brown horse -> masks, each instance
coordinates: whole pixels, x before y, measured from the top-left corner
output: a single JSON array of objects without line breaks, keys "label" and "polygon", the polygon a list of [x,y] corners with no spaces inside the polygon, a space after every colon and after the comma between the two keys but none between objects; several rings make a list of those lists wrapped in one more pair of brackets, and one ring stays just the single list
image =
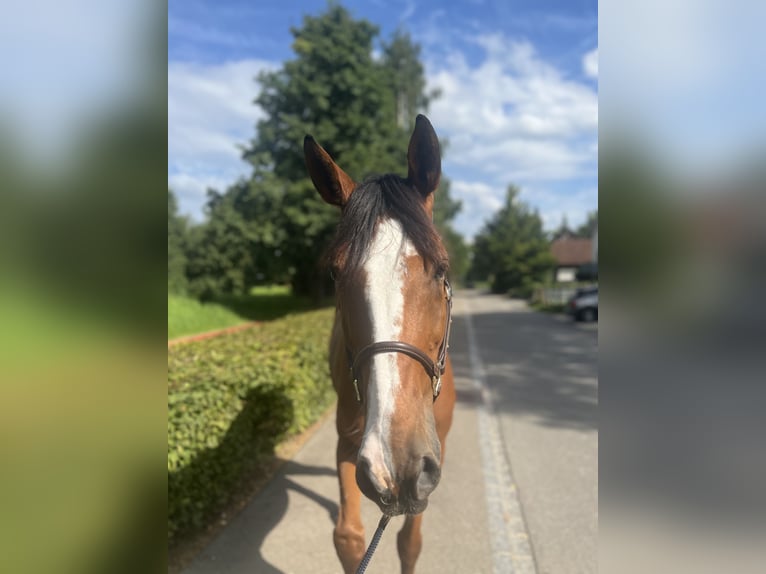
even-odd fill
[{"label": "brown horse", "polygon": [[376,503],[386,515],[408,515],[397,539],[402,573],[412,573],[422,546],[421,524],[428,497],[440,480],[446,436],[451,425],[455,396],[452,368],[446,353],[449,332],[451,293],[446,277],[448,257],[432,221],[434,197],[441,175],[440,143],[429,121],[419,115],[408,147],[408,178],[390,174],[369,179],[358,186],[309,135],[304,140],[304,154],[310,177],[324,201],[342,208],[342,217],[328,257],[335,277],[337,308],[330,346],[331,375],[337,394],[337,467],[340,485],[340,509],[333,540],[345,573],[354,573],[365,552],[364,530],[360,515],[361,493]]}]

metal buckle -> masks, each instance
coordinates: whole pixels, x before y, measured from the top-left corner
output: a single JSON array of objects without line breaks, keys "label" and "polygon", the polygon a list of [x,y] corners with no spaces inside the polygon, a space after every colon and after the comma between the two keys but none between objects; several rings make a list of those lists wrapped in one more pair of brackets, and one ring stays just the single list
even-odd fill
[{"label": "metal buckle", "polygon": [[353,383],[357,401],[361,404],[361,398],[358,386],[358,379],[354,378]]},{"label": "metal buckle", "polygon": [[434,399],[438,397],[440,393],[441,387],[441,376],[436,376],[435,374],[432,378],[432,390],[434,398]]}]

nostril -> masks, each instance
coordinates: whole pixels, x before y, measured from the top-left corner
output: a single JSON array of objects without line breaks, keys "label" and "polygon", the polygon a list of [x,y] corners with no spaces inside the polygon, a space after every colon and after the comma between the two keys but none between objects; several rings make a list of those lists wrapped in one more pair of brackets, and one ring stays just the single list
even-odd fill
[{"label": "nostril", "polygon": [[381,505],[382,504],[385,506],[390,506],[394,501],[394,497],[393,492],[389,489],[387,489],[380,494]]},{"label": "nostril", "polygon": [[436,459],[426,455],[421,462],[421,471],[417,478],[415,491],[417,499],[424,500],[436,487],[440,479],[440,466]]},{"label": "nostril", "polygon": [[370,496],[370,492],[375,492],[375,490],[370,477],[371,474],[369,461],[365,459],[361,459],[357,462],[356,471],[356,480],[359,487],[365,495]]},{"label": "nostril", "polygon": [[370,463],[368,459],[363,457],[360,457],[357,462],[356,469],[358,474],[362,473],[364,474],[368,474],[371,467]]},{"label": "nostril", "polygon": [[385,501],[390,497],[390,501],[394,501],[389,489],[382,487],[375,478],[369,459],[364,458],[360,458],[357,463],[356,472],[356,478],[357,484],[364,495],[371,500],[376,501],[381,500],[383,504],[391,504]]},{"label": "nostril", "polygon": [[430,456],[425,456],[422,460],[422,472],[431,475],[440,473],[440,469],[439,464],[436,459]]}]

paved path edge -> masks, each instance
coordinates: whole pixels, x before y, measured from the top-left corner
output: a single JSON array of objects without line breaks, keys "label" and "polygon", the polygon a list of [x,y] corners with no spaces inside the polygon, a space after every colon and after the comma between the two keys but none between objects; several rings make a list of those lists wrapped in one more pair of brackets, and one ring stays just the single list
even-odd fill
[{"label": "paved path edge", "polygon": [[470,366],[472,378],[482,397],[482,402],[478,412],[479,438],[484,470],[484,478],[493,568],[495,574],[537,574],[537,567],[516,485],[513,479],[499,423],[493,407],[491,393],[485,379],[485,370],[478,348],[472,323],[470,303],[466,300],[466,312],[465,316]]}]

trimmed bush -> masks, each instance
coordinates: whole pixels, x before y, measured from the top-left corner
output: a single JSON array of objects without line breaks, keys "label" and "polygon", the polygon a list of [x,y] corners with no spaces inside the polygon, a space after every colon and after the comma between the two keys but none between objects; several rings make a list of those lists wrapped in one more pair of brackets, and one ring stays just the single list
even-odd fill
[{"label": "trimmed bush", "polygon": [[295,315],[239,332],[177,346],[168,349],[168,537],[171,544],[180,536],[204,527],[228,501],[251,472],[273,453],[274,447],[279,441],[303,430],[315,421],[334,400],[327,358],[328,340],[334,310],[326,309]]}]

